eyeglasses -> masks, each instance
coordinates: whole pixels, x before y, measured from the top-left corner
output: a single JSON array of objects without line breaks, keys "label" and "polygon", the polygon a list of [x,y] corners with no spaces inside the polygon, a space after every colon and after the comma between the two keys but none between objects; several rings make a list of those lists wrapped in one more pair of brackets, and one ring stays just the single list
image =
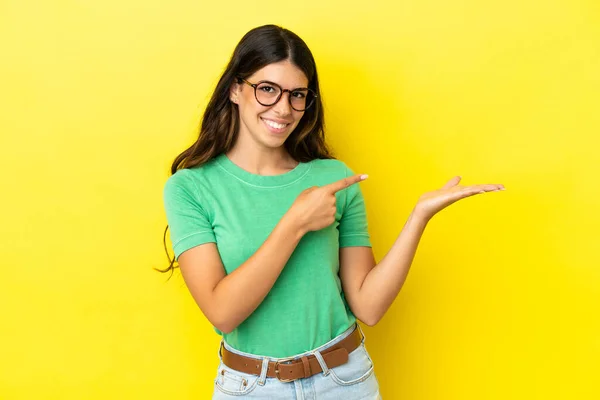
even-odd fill
[{"label": "eyeglasses", "polygon": [[239,83],[243,82],[254,88],[255,97],[258,103],[264,106],[271,106],[277,103],[281,99],[283,92],[289,92],[288,100],[292,108],[297,111],[304,111],[314,104],[317,94],[312,90],[308,88],[282,89],[278,84],[268,81],[261,81],[254,84],[238,76],[238,81]]}]

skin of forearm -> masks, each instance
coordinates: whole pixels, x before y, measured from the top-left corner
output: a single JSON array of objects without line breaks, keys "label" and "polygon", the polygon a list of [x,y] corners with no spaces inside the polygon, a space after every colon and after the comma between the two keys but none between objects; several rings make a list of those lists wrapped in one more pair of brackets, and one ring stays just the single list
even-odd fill
[{"label": "skin of forearm", "polygon": [[364,323],[371,326],[376,324],[383,316],[397,296],[405,281],[414,258],[419,243],[429,219],[421,216],[413,210],[408,218],[401,232],[391,248],[382,260],[367,274],[359,291],[359,295]]},{"label": "skin of forearm", "polygon": [[226,333],[230,332],[245,320],[260,304],[270,291],[304,234],[294,219],[286,214],[275,227],[271,233],[255,253],[236,269],[220,281],[213,291],[213,304],[217,304],[218,311],[213,322],[218,329]]}]

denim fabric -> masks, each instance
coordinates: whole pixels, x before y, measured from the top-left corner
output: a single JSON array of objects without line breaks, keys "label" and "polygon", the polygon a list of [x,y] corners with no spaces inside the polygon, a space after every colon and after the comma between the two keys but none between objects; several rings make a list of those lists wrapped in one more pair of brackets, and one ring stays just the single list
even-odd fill
[{"label": "denim fabric", "polygon": [[[262,359],[262,368],[260,376],[239,372],[224,365],[221,359],[214,384],[213,400],[241,398],[256,399],[332,400],[377,400],[381,399],[378,382],[374,372],[373,364],[364,344],[364,333],[362,342],[359,347],[349,354],[349,360],[346,364],[330,369],[326,366],[321,355],[321,351],[339,342],[357,329],[358,325],[354,325],[347,330],[323,346],[308,352],[287,358],[268,358],[261,356],[244,353],[231,348],[224,341],[223,345],[230,351],[249,357]],[[301,379],[291,382],[282,382],[275,378],[265,377],[269,361],[287,361],[311,354],[315,355],[324,371],[311,377]]]}]

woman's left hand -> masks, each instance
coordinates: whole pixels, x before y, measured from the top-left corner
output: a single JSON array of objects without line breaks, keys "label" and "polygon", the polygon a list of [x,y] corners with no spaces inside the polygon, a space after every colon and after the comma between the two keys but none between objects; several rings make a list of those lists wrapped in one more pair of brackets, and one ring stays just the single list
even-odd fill
[{"label": "woman's left hand", "polygon": [[432,218],[437,213],[448,206],[461,199],[485,192],[504,190],[504,185],[500,184],[486,184],[467,186],[458,185],[462,177],[458,176],[453,178],[449,181],[440,189],[423,194],[414,209],[414,213],[428,220]]}]

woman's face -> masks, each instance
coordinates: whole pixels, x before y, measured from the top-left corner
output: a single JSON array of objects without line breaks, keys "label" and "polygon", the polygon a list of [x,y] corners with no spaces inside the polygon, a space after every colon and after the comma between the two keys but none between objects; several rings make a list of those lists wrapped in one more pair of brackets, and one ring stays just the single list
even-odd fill
[{"label": "woman's face", "polygon": [[[234,85],[231,94],[231,100],[238,104],[240,117],[240,128],[238,140],[242,139],[244,143],[251,141],[262,147],[271,148],[277,148],[283,145],[285,141],[297,126],[305,111],[296,111],[290,105],[288,98],[290,92],[283,92],[278,102],[271,106],[262,106],[255,98],[254,88],[244,82]],[[306,88],[308,84],[308,79],[298,67],[287,60],[267,65],[246,79],[250,83],[255,84],[264,80],[278,84],[281,88],[286,89]]]}]

